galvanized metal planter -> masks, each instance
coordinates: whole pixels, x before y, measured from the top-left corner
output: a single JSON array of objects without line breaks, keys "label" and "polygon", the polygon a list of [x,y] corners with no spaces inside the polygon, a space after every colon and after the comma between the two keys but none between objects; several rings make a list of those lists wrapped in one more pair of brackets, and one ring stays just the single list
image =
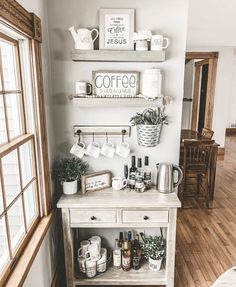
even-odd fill
[{"label": "galvanized metal planter", "polygon": [[137,135],[138,145],[145,147],[156,147],[159,142],[161,132],[162,124],[157,124],[159,125],[137,125]]}]

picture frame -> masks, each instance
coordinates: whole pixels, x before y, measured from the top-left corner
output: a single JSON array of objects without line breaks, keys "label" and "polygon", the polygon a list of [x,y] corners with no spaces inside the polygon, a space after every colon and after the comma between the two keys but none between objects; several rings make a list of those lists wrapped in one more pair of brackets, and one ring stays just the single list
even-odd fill
[{"label": "picture frame", "polygon": [[133,34],[134,32],[134,9],[99,9],[99,49],[102,50],[134,50]]},{"label": "picture frame", "polygon": [[96,191],[111,187],[112,178],[112,174],[111,171],[107,170],[103,170],[98,172],[88,173],[82,176],[81,181],[81,190],[82,194],[86,194],[84,193],[88,192]]},{"label": "picture frame", "polygon": [[97,97],[122,98],[130,98],[137,97],[139,93],[140,72],[136,71],[118,71],[102,70],[92,71],[93,90],[93,94]]}]

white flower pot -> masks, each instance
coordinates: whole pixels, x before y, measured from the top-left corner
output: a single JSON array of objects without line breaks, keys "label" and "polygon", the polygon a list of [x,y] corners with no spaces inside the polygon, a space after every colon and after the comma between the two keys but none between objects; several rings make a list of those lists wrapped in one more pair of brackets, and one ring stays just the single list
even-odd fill
[{"label": "white flower pot", "polygon": [[162,259],[160,260],[155,260],[149,257],[149,268],[153,271],[159,271],[161,269]]},{"label": "white flower pot", "polygon": [[77,191],[77,180],[70,182],[63,182],[63,193],[67,195],[71,195],[76,193]]}]

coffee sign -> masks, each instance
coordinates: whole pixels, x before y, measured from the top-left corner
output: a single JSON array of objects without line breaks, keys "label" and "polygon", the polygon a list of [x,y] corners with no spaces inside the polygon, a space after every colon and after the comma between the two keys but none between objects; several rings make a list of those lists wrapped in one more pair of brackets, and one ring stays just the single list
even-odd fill
[{"label": "coffee sign", "polygon": [[123,71],[125,72],[117,71],[94,71],[93,74],[94,94],[99,97],[133,97],[137,96],[139,88],[139,72],[133,72]]},{"label": "coffee sign", "polygon": [[133,40],[134,24],[134,9],[100,9],[99,20],[99,28],[100,32],[99,45],[99,49],[115,49],[119,50],[120,49],[133,50],[134,48]]}]

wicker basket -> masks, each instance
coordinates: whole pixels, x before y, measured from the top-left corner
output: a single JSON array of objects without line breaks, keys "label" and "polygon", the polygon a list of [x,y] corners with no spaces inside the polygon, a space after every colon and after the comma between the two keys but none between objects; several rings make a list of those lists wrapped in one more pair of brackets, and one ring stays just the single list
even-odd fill
[{"label": "wicker basket", "polygon": [[156,147],[159,142],[160,135],[162,126],[162,124],[157,124],[159,125],[137,125],[137,135],[138,145],[145,147]]}]

